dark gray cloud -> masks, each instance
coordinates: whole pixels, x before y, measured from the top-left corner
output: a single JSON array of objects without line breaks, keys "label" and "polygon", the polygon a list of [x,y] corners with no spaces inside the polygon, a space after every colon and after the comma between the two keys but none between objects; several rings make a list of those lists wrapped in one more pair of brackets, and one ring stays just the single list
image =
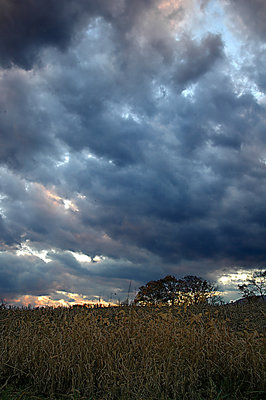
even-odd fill
[{"label": "dark gray cloud", "polygon": [[237,36],[241,43],[243,60],[242,59],[243,75],[247,75],[251,81],[253,81],[264,94],[265,92],[266,83],[265,62],[265,49],[266,27],[265,21],[266,15],[266,5],[265,1],[261,0],[247,1],[249,0],[222,0],[222,4],[224,4],[226,13],[231,28]]},{"label": "dark gray cloud", "polygon": [[53,278],[60,272],[60,265],[52,264],[47,264],[37,257],[31,256],[17,256],[13,254],[4,253],[0,253],[0,292],[2,297],[9,296],[25,295],[30,294],[39,296],[49,294],[51,290],[60,289],[60,284]]},{"label": "dark gray cloud", "polygon": [[[177,10],[168,9],[159,1],[114,1],[107,2],[62,2],[60,8],[52,1],[45,10],[36,8],[33,1],[14,9],[15,2],[4,2],[5,18],[10,18],[17,27],[9,38],[0,38],[0,52],[3,68],[0,73],[0,194],[1,275],[4,283],[1,290],[12,295],[56,293],[56,290],[91,295],[105,295],[121,286],[125,294],[129,279],[137,285],[170,273],[179,276],[189,273],[211,277],[223,268],[235,265],[253,268],[265,261],[266,217],[265,210],[266,184],[265,103],[258,100],[258,90],[251,85],[260,82],[260,89],[264,91],[262,66],[257,62],[258,48],[253,53],[253,64],[239,64],[238,72],[227,53],[226,36],[208,26],[187,26],[186,15],[196,20],[198,10],[188,9],[192,2],[183,2]],[[85,254],[98,262],[81,262],[74,254]],[[50,261],[46,263],[40,258],[44,250]],[[29,33],[40,19],[33,37]],[[243,75],[249,82],[243,91]],[[203,9],[207,19],[209,10],[206,3]]]},{"label": "dark gray cloud", "polygon": [[39,164],[39,158],[44,154],[49,154],[49,156],[56,156],[58,152],[55,145],[56,141],[53,130],[54,119],[53,114],[53,99],[49,104],[49,97],[42,99],[42,85],[34,74],[25,75],[22,71],[13,70],[1,72],[0,80],[0,88],[1,92],[0,105],[0,162],[15,170],[26,169],[26,164],[31,160],[31,168],[35,165]]},{"label": "dark gray cloud", "polygon": [[40,49],[45,46],[55,46],[63,50],[67,47],[71,38],[74,27],[82,18],[82,11],[79,6],[75,7],[75,2],[71,1],[67,3],[66,1],[58,2],[52,0],[44,1],[41,0],[37,2],[29,0],[24,1],[8,0],[1,0],[0,5],[1,12],[0,15],[0,56],[1,64],[5,67],[9,67],[13,64],[29,69],[38,56]]},{"label": "dark gray cloud", "polygon": [[7,227],[6,226],[4,219],[0,213],[0,236],[1,240],[0,247],[0,251],[5,249],[5,246],[10,246],[16,243],[17,244],[14,240]]},{"label": "dark gray cloud", "polygon": [[33,0],[26,0],[22,2],[17,0],[0,0],[0,63],[5,69],[14,65],[27,69],[31,69],[35,62],[40,62],[40,51],[47,47],[55,47],[64,52],[72,42],[79,37],[80,31],[86,29],[92,17],[102,17],[114,24],[120,32],[127,31],[144,12],[158,2],[155,0],[147,0],[141,1],[137,0],[133,2],[126,0],[111,0],[107,2],[103,0],[99,0],[96,2],[92,0],[77,1],[73,0],[63,0],[59,2],[52,0],[39,0],[38,3]]},{"label": "dark gray cloud", "polygon": [[[77,151],[88,148],[99,156],[107,158],[120,165],[143,161],[143,151],[153,134],[153,129],[145,119],[155,116],[165,104],[164,97],[172,81],[176,81],[175,90],[180,91],[192,80],[205,74],[211,69],[216,60],[222,58],[222,43],[219,36],[209,34],[199,42],[191,40],[184,36],[182,40],[176,41],[171,31],[167,30],[166,21],[154,13],[132,26],[129,37],[124,31],[119,38],[116,24],[112,27],[106,22],[97,20],[91,23],[89,32],[81,39],[78,45],[65,54],[47,50],[42,58],[47,65],[41,69],[39,74],[33,71],[26,74],[18,70],[3,72],[1,81],[2,97],[1,101],[2,113],[0,121],[2,142],[0,157],[2,163],[16,169],[32,170],[36,165],[36,158],[39,166],[52,162],[51,158],[58,157],[62,148],[66,145]],[[138,28],[145,44],[140,45],[137,41]],[[164,28],[159,35],[156,27],[160,23]],[[40,156],[44,161],[39,164]],[[165,57],[165,50],[170,54]],[[166,75],[164,68],[168,71]]]},{"label": "dark gray cloud", "polygon": [[266,16],[266,4],[264,0],[251,0],[253,1],[245,0],[222,0],[225,4],[229,6],[234,14],[233,18],[236,24],[242,24],[238,27],[241,29],[241,25],[245,30],[255,35],[256,37],[261,39],[265,42],[266,32],[265,20]]},{"label": "dark gray cloud", "polygon": [[177,71],[175,77],[178,83],[185,84],[191,81],[193,81],[200,77],[210,70],[217,60],[223,58],[223,42],[219,35],[208,34],[207,36],[203,38],[199,44],[187,37],[183,38],[181,45],[181,50],[178,54],[182,61],[177,65]]},{"label": "dark gray cloud", "polygon": [[101,14],[105,9],[111,13],[114,1],[108,2],[110,4],[105,6],[103,1],[94,2],[90,0],[79,2],[72,0],[64,0],[60,2],[52,0],[40,0],[36,2],[32,0],[19,1],[15,0],[1,0],[0,5],[1,10],[0,17],[0,59],[3,67],[9,67],[14,64],[25,69],[31,69],[33,65],[38,59],[40,51],[47,46],[55,47],[63,51],[68,47],[71,41],[79,29],[85,28],[90,16]]}]

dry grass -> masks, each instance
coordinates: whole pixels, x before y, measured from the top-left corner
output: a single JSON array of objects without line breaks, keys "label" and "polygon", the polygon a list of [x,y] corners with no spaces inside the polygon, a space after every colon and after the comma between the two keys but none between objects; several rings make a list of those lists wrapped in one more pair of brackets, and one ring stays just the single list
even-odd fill
[{"label": "dry grass", "polygon": [[[66,398],[102,399],[151,400],[182,400],[263,399],[265,394],[265,339],[263,328],[266,312],[266,305],[259,305],[190,307],[186,310],[168,307],[131,307],[88,309],[49,308],[36,310],[0,309],[0,386],[3,392],[12,383],[13,387],[27,387],[32,395]],[[30,398],[21,394],[19,398]]]}]

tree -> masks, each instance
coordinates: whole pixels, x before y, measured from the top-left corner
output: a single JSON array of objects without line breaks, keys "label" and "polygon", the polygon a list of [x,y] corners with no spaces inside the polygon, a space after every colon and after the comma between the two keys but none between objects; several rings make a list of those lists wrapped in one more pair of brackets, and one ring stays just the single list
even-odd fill
[{"label": "tree", "polygon": [[253,272],[252,277],[247,279],[245,284],[239,285],[238,284],[238,288],[242,293],[244,298],[246,298],[249,300],[256,297],[256,296],[260,296],[264,301],[264,297],[266,293],[266,270],[264,271],[258,271],[258,270]]},{"label": "tree", "polygon": [[160,280],[160,281],[164,288],[163,295],[164,293],[163,302],[164,303],[170,303],[173,305],[174,305],[178,297],[180,290],[179,285],[179,281],[173,276],[172,276],[169,275],[164,278]]},{"label": "tree", "polygon": [[188,275],[179,281],[181,291],[185,297],[187,303],[198,304],[202,303],[206,303],[208,299],[214,296],[217,289],[216,285],[208,281],[196,276]]},{"label": "tree", "polygon": [[211,283],[199,277],[190,275],[178,280],[173,276],[168,275],[164,278],[156,281],[150,281],[144,286],[140,287],[134,301],[135,304],[158,304],[158,303],[175,305],[188,304],[197,304],[207,302],[207,299],[215,295],[216,287]]},{"label": "tree", "polygon": [[176,285],[177,281],[175,277],[167,276],[165,278],[155,281],[149,281],[145,286],[141,286],[134,300],[134,304],[151,304],[155,305],[159,303],[165,303],[173,297],[174,289],[175,284]]}]

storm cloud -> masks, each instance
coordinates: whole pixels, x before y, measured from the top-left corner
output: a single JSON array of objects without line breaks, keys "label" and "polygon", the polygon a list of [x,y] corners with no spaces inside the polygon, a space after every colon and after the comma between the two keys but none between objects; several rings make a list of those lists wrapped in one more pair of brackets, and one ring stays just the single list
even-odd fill
[{"label": "storm cloud", "polygon": [[261,38],[264,42],[266,33],[265,19],[266,15],[266,3],[262,0],[253,0],[252,2],[247,0],[224,0],[225,4],[229,7],[234,14],[233,16],[237,18],[237,22],[241,25],[242,29],[244,29],[255,35],[257,39]]},{"label": "storm cloud", "polygon": [[[22,296],[51,296],[56,300],[61,293],[85,296],[89,299],[101,295],[107,302],[113,292],[126,297],[130,280],[134,288],[170,273],[180,277],[190,273],[216,279],[226,270],[241,268],[257,268],[265,263],[266,220],[265,203],[266,195],[265,74],[263,66],[263,26],[254,17],[264,13],[262,2],[228,1],[205,2],[187,1],[57,1],[24,2],[0,0],[0,235],[1,243],[0,264],[1,296],[13,300]],[[246,18],[248,13],[253,16],[251,25],[247,27]],[[238,32],[251,32],[240,37]],[[244,44],[248,53],[242,51]]]}]

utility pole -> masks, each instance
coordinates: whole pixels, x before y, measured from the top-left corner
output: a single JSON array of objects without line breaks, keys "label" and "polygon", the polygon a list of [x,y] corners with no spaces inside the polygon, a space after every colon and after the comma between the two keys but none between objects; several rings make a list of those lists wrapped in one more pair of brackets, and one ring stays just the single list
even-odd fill
[{"label": "utility pole", "polygon": [[131,288],[132,280],[130,280],[128,291],[127,301],[127,305],[129,305],[129,295]]}]

